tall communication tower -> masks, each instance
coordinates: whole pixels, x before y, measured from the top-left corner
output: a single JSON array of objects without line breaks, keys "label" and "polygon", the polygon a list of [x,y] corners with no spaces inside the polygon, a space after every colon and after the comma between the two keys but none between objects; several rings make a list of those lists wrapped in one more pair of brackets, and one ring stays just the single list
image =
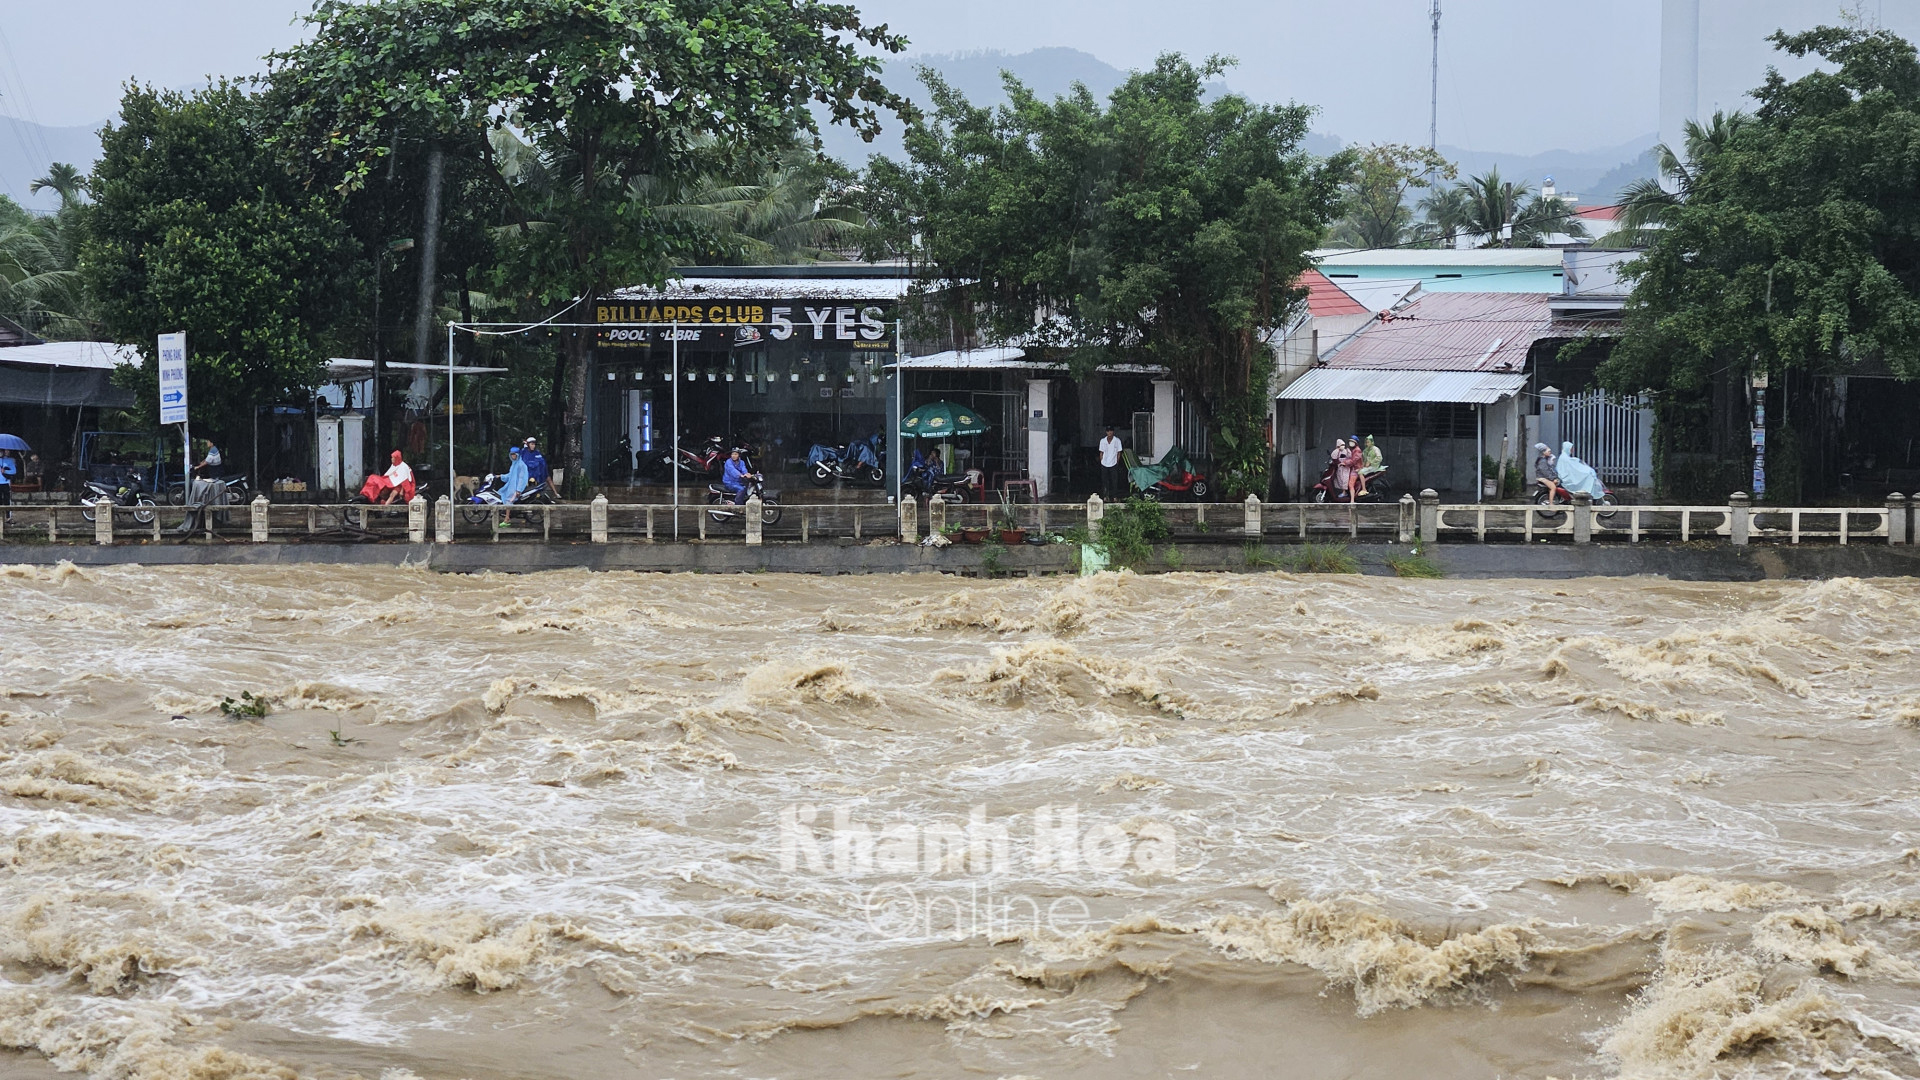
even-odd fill
[{"label": "tall communication tower", "polygon": [[1430,149],[1437,152],[1438,75],[1439,59],[1439,40],[1441,20],[1441,0],[1431,0],[1430,12],[1432,35],[1430,138]]}]

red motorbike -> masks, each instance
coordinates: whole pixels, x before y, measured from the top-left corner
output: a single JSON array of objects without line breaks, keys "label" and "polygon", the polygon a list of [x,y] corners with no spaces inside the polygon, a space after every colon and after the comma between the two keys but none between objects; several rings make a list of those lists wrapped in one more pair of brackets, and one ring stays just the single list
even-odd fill
[{"label": "red motorbike", "polygon": [[1129,475],[1133,485],[1145,499],[1156,500],[1184,497],[1196,502],[1205,500],[1211,491],[1210,483],[1206,476],[1195,471],[1183,448],[1177,446],[1172,448],[1155,464],[1130,468]]},{"label": "red motorbike", "polygon": [[[1335,486],[1335,465],[1330,462],[1319,481],[1312,488],[1312,501],[1318,503],[1345,503],[1349,501],[1349,491]],[[1382,466],[1381,471],[1368,478],[1366,492],[1356,501],[1365,502],[1392,501],[1388,496],[1387,467]]]}]

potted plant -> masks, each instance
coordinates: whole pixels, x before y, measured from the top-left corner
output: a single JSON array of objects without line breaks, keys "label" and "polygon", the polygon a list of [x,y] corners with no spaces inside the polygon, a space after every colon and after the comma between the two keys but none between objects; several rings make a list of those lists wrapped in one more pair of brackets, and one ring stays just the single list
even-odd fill
[{"label": "potted plant", "polygon": [[1010,493],[1002,491],[1000,495],[1000,505],[994,516],[993,530],[1001,544],[1011,546],[1024,543],[1028,533],[1019,524]]}]

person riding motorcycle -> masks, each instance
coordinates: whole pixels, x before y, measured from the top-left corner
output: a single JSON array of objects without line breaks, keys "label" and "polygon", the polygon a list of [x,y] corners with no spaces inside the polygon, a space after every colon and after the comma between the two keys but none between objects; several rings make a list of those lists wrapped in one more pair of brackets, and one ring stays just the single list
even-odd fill
[{"label": "person riding motorcycle", "polygon": [[547,460],[538,450],[536,437],[529,436],[522,443],[522,459],[526,464],[528,475],[528,494],[538,493],[549,486],[551,473]]},{"label": "person riding motorcycle", "polygon": [[733,505],[744,505],[748,496],[750,482],[762,479],[760,475],[751,471],[738,449],[733,449],[724,466],[722,480],[723,485],[732,495]]},{"label": "person riding motorcycle", "polygon": [[1369,494],[1368,485],[1372,478],[1385,470],[1383,453],[1376,445],[1374,436],[1370,434],[1365,437],[1361,455],[1361,467],[1359,471],[1360,490],[1358,494],[1363,497]]},{"label": "person riding motorcycle", "polygon": [[1535,443],[1536,456],[1533,465],[1533,474],[1535,483],[1546,490],[1548,495],[1547,506],[1555,505],[1558,496],[1563,492],[1553,452],[1545,443]]},{"label": "person riding motorcycle", "polygon": [[510,507],[528,490],[529,478],[529,471],[524,459],[521,447],[509,447],[511,463],[507,473],[503,478],[498,492],[502,505],[502,516],[498,526],[504,528],[510,521]]}]

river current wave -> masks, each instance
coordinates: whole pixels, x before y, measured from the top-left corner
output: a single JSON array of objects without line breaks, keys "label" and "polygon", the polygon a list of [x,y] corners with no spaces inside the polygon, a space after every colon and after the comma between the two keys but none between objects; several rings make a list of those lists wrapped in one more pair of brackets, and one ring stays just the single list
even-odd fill
[{"label": "river current wave", "polygon": [[1920,582],[1848,580],[1731,585],[1638,580],[1486,582],[1189,574],[972,582],[933,576],[457,575],[369,568],[99,568],[0,568],[0,1073],[38,1079],[75,1071],[103,1080],[487,1080],[604,1077],[1920,1077]]}]

